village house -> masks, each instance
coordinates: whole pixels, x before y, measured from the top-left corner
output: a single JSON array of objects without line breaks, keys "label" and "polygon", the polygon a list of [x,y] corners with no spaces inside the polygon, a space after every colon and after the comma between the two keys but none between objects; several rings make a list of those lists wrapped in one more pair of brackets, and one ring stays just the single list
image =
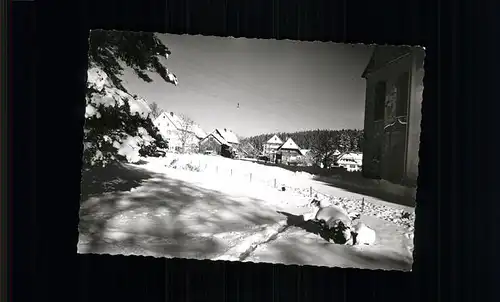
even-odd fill
[{"label": "village house", "polygon": [[363,154],[361,153],[356,153],[352,152],[354,153],[345,153],[339,156],[337,160],[337,165],[344,168],[349,172],[360,171],[362,170],[362,166]]},{"label": "village house", "polygon": [[375,48],[362,77],[366,79],[366,91],[364,128],[365,138],[363,146],[363,161],[362,170],[365,177],[385,180],[391,183],[411,187],[416,185],[418,170],[418,152],[419,144],[424,71],[423,66],[425,50],[407,47],[380,46]]},{"label": "village house", "polygon": [[199,143],[200,152],[205,153],[210,153],[231,157],[236,155],[238,147],[240,143],[236,135],[232,131],[225,128],[217,128],[203,139]]},{"label": "village house", "polygon": [[272,162],[276,162],[276,156],[278,148],[282,146],[283,145],[283,141],[276,135],[275,135],[269,139],[264,145],[263,143],[263,155],[268,156],[270,161]]},{"label": "village house", "polygon": [[291,139],[293,138],[288,138],[276,151],[276,158],[275,162],[278,163],[285,163],[288,165],[293,164],[297,164],[297,163],[299,159],[302,155],[300,147]]},{"label": "village house", "polygon": [[197,152],[200,140],[206,137],[206,133],[197,125],[193,122],[184,120],[173,112],[163,112],[153,122],[158,129],[163,138],[167,140],[170,152]]}]

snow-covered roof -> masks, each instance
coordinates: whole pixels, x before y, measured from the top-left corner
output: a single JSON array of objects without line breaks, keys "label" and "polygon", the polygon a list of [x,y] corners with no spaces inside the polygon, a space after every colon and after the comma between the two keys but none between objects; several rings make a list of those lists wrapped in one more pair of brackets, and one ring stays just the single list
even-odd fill
[{"label": "snow-covered roof", "polygon": [[228,143],[235,144],[239,144],[239,141],[236,135],[231,130],[224,128],[225,129],[219,128],[218,127],[215,131],[219,133],[222,138],[224,138]]},{"label": "snow-covered roof", "polygon": [[229,145],[229,143],[215,130],[203,138],[203,140],[210,138],[208,137],[213,137],[222,145]]},{"label": "snow-covered roof", "polygon": [[154,120],[154,124],[157,125],[159,125],[161,120],[163,120],[167,119],[173,124],[176,129],[179,129],[180,127],[179,120],[174,118],[169,112],[163,112]]},{"label": "snow-covered roof", "polygon": [[[173,124],[176,129],[181,130],[186,130],[185,128],[183,119],[176,114],[172,112],[162,112],[159,117],[154,121],[155,125],[159,125],[158,121],[162,119],[167,119]],[[200,126],[195,123],[193,123],[187,130],[192,133],[196,135],[199,138],[203,138],[207,136],[207,135]]]},{"label": "snow-covered roof", "polygon": [[281,149],[290,150],[298,150],[300,152],[301,149],[298,146],[291,138],[288,138],[284,144],[277,149],[279,150],[283,150]]},{"label": "snow-covered roof", "polygon": [[201,139],[207,136],[207,135],[204,131],[199,125],[195,124],[192,127],[192,131],[197,137]]},{"label": "snow-covered roof", "polygon": [[269,144],[283,144],[283,141],[276,135],[275,135],[266,142]]},{"label": "snow-covered roof", "polygon": [[310,149],[301,149],[300,151],[302,155],[306,155],[309,151],[310,153]]},{"label": "snow-covered roof", "polygon": [[363,155],[362,153],[356,153],[352,152],[354,153],[347,153],[342,155],[339,159],[340,160],[345,160],[358,161],[362,161]]}]

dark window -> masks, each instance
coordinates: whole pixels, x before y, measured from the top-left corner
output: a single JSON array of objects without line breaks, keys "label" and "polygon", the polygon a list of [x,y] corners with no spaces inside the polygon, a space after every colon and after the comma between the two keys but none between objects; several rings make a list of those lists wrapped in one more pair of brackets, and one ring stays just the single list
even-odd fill
[{"label": "dark window", "polygon": [[396,116],[405,116],[407,115],[407,111],[409,95],[409,88],[410,82],[409,73],[405,72],[398,78],[397,89],[397,97],[396,112]]},{"label": "dark window", "polygon": [[385,106],[386,92],[386,83],[382,81],[376,84],[375,89],[375,103],[374,116],[374,120],[380,120],[384,119]]}]

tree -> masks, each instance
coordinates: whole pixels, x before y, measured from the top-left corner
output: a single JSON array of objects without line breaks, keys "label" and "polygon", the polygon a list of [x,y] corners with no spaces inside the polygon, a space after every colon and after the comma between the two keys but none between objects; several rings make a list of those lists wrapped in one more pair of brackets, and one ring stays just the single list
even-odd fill
[{"label": "tree", "polygon": [[183,114],[179,114],[179,128],[177,132],[177,134],[179,141],[181,145],[181,152],[184,153],[187,151],[187,147],[189,147],[194,144],[193,140],[195,136],[193,132],[193,128],[194,122],[191,118]]},{"label": "tree", "polygon": [[[363,130],[344,129],[340,130],[311,130],[288,133],[283,132],[277,133],[263,134],[245,138],[242,142],[248,142],[261,152],[264,143],[275,134],[282,139],[290,137],[296,142],[301,149],[311,149],[310,156],[313,156],[315,162],[318,166],[322,163],[327,166],[336,161],[341,154],[348,152],[362,152]],[[340,155],[335,155],[336,150],[341,151]]]},{"label": "tree", "polygon": [[155,119],[159,117],[164,111],[164,110],[159,107],[159,106],[156,102],[152,102],[149,106],[151,110],[151,114],[153,119]]},{"label": "tree", "polygon": [[[84,154],[85,164],[93,165],[98,164],[105,165],[114,161],[129,160],[132,156],[127,157],[118,151],[116,146],[131,145],[127,138],[135,138],[138,153],[143,156],[157,156],[159,149],[167,148],[167,143],[163,139],[149,117],[131,111],[131,102],[137,101],[137,96],[129,94],[123,86],[119,77],[123,71],[123,64],[131,67],[140,78],[147,82],[153,81],[146,73],[146,71],[157,73],[167,82],[177,85],[177,79],[161,62],[171,53],[153,33],[139,33],[115,31],[94,30],[90,33],[89,42],[89,76],[87,94],[86,120],[84,131]],[[99,100],[111,93],[116,104],[112,106],[104,106]],[[107,82],[109,86],[102,86],[100,82]]]},{"label": "tree", "polygon": [[339,149],[340,136],[338,132],[325,130],[315,130],[313,138],[313,143],[311,147],[311,152],[313,152],[313,157],[315,160],[316,164],[322,164],[325,168],[330,166],[334,160],[333,155],[334,157],[335,151]]},{"label": "tree", "polygon": [[156,37],[154,33],[121,31],[98,30],[94,30],[90,32],[89,43],[89,67],[94,66],[100,67],[110,78],[115,86],[123,91],[127,92],[119,77],[123,72],[123,64],[131,67],[138,76],[143,80],[147,82],[152,82],[152,79],[147,75],[146,71],[154,72],[160,75],[162,79],[175,85],[179,84],[178,83],[176,76],[168,71],[162,62],[162,58],[167,58],[171,53],[169,49]]}]

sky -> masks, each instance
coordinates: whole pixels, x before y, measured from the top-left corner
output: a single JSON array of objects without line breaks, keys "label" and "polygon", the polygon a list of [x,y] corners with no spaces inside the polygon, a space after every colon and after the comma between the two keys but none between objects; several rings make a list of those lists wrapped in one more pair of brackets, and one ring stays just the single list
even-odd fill
[{"label": "sky", "polygon": [[176,86],[162,80],[158,75],[150,74],[154,82],[146,83],[136,76],[131,69],[126,69],[122,79],[124,85],[131,94],[136,94],[151,103],[155,102],[164,110],[187,115],[198,124],[208,133],[217,128],[226,128],[243,137],[274,132],[290,132],[319,129],[362,129],[364,116],[365,82],[361,75],[371,55],[372,48],[361,44],[351,45],[328,42],[308,42],[285,40],[272,40],[162,34],[158,34],[159,39],[170,49],[171,54],[165,64],[177,77],[180,83]]}]

